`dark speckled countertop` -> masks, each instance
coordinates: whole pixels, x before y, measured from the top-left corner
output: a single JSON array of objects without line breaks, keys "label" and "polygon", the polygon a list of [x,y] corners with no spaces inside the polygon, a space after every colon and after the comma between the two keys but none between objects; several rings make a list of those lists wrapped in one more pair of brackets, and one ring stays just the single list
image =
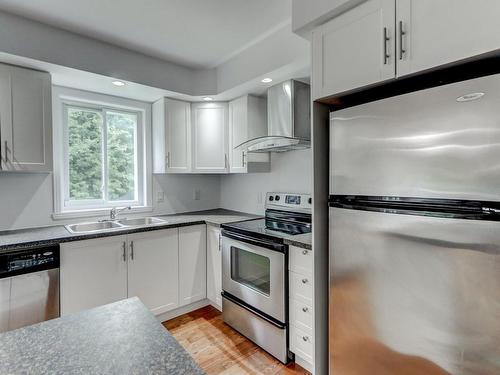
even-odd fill
[{"label": "dark speckled countertop", "polygon": [[[170,215],[153,215],[168,221],[164,224],[145,227],[137,227],[121,228],[118,230],[87,234],[83,233],[79,234],[72,234],[63,225],[7,231],[0,231],[0,252],[31,248],[39,246],[47,246],[65,242],[104,237],[132,233],[177,227],[200,224],[207,224],[219,226],[224,223],[234,222],[248,220],[258,218],[259,216],[223,209],[200,211]],[[82,219],[82,222],[94,220],[88,220]]]},{"label": "dark speckled countertop", "polygon": [[163,327],[137,297],[125,300],[5,333],[0,335],[0,374],[28,374],[32,375],[59,374],[84,374],[88,375],[99,374],[149,374],[190,375],[205,374],[171,334]]}]

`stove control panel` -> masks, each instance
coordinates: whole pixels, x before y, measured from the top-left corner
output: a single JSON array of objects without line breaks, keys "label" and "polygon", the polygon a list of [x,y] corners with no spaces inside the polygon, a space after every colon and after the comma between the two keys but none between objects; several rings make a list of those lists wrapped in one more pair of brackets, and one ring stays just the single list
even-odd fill
[{"label": "stove control panel", "polygon": [[304,211],[308,211],[312,209],[312,200],[311,195],[307,194],[293,193],[277,193],[271,192],[266,194],[266,208],[271,209],[287,209]]}]

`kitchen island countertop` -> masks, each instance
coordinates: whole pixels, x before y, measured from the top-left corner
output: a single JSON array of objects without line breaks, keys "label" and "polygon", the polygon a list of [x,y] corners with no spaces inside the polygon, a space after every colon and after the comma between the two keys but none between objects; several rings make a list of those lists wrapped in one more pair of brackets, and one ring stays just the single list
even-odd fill
[{"label": "kitchen island countertop", "polygon": [[176,340],[155,318],[137,297],[110,304],[8,332],[0,334],[0,374],[32,374],[36,375],[53,374],[84,374],[88,375],[99,374],[146,374],[195,375],[204,373]]}]

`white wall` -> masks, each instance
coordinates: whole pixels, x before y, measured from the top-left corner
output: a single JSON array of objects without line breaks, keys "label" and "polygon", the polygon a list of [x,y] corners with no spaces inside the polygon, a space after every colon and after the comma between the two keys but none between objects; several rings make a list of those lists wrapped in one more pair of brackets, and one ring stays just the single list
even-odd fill
[{"label": "white wall", "polygon": [[[257,214],[264,214],[264,201],[266,192],[281,192],[312,193],[312,168],[311,149],[280,153],[271,153],[271,173],[261,173],[221,176],[221,194],[220,205],[223,208]],[[262,196],[262,200],[258,199]]]},{"label": "white wall", "polygon": [[[67,220],[53,220],[51,216],[53,212],[53,179],[52,174],[46,174],[0,173],[0,231],[6,230],[40,226],[58,225],[73,222],[93,220],[90,218]],[[176,175],[153,175],[153,204],[154,210],[151,214],[157,215],[218,208],[220,204],[220,176]],[[165,200],[161,203],[156,203],[156,197],[159,190],[165,191]],[[200,190],[200,200],[195,200],[193,195],[195,187]],[[143,216],[147,214],[143,213],[135,216]]]}]

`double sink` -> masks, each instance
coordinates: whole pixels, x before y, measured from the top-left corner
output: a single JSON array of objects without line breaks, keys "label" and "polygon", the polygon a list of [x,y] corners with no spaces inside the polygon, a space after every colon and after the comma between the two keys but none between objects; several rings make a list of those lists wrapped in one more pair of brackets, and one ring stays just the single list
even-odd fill
[{"label": "double sink", "polygon": [[80,223],[66,225],[65,228],[71,233],[77,234],[105,232],[110,231],[129,228],[150,226],[163,224],[167,224],[168,221],[155,217],[146,217],[142,218],[135,218],[115,220]]}]

